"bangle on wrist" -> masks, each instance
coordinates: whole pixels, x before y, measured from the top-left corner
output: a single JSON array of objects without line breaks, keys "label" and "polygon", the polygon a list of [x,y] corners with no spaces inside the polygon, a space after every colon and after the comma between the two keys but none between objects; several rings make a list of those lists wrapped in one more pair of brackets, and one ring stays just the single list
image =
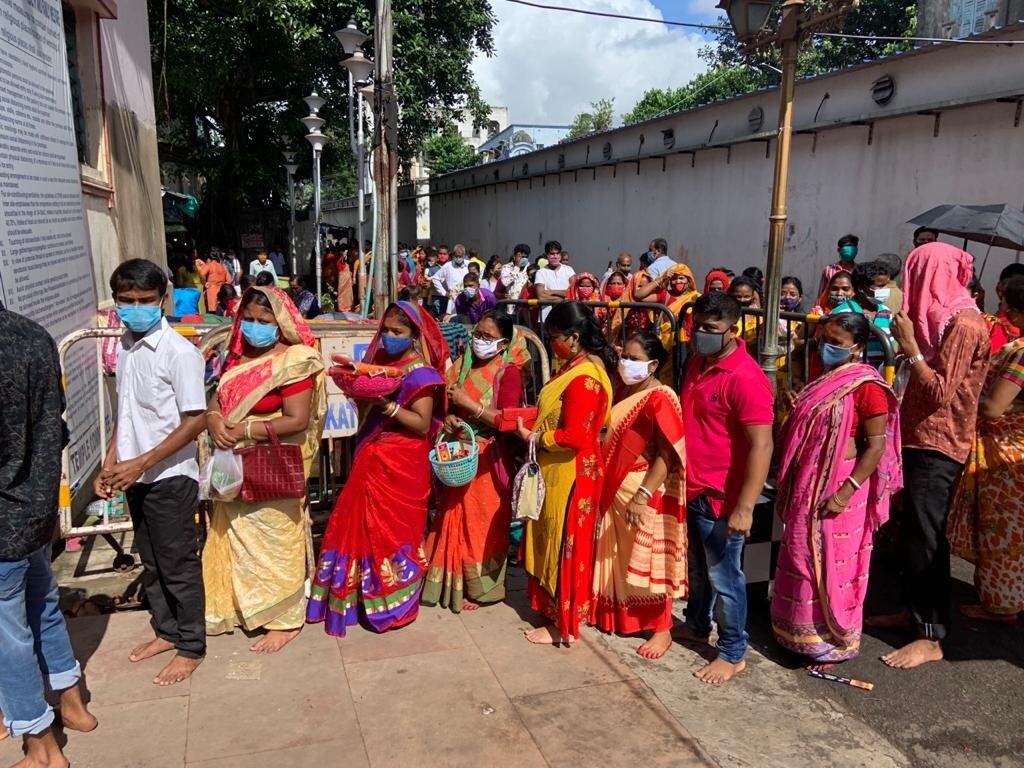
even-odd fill
[{"label": "bangle on wrist", "polygon": [[642,485],[638,487],[637,492],[642,494],[646,496],[649,500],[653,499],[653,493],[648,489]]},{"label": "bangle on wrist", "polygon": [[396,401],[392,401],[389,405],[385,407],[384,412],[385,416],[389,418],[394,418],[401,407],[399,405]]},{"label": "bangle on wrist", "polygon": [[856,490],[861,490],[861,483],[856,480],[852,475],[847,477],[846,481],[850,483]]},{"label": "bangle on wrist", "polygon": [[485,410],[485,406],[481,403],[478,409],[473,418],[476,420],[479,420],[483,414]]},{"label": "bangle on wrist", "polygon": [[912,356],[907,357],[906,360],[907,364],[911,366],[915,365],[919,362],[923,362],[925,359],[924,355],[919,352]]},{"label": "bangle on wrist", "polygon": [[253,423],[250,419],[245,421],[244,435],[245,439],[249,441],[253,441],[252,431],[252,427]]}]

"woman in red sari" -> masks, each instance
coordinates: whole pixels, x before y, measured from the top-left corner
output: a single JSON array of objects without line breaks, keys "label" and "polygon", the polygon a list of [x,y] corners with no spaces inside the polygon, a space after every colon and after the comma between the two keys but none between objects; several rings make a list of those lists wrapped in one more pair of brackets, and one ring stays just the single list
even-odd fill
[{"label": "woman in red sari", "polygon": [[430,561],[421,600],[424,605],[440,604],[456,613],[504,600],[510,520],[512,520],[509,455],[515,447],[507,444],[515,436],[497,433],[496,424],[502,409],[522,407],[524,398],[522,369],[529,365],[530,357],[525,340],[516,331],[511,317],[503,311],[491,310],[483,315],[473,331],[472,347],[449,368],[446,376],[450,406],[444,430],[453,435],[464,432],[462,421],[472,424],[480,453],[476,477],[463,487],[445,487],[438,495],[438,511],[425,544]]},{"label": "woman in red sari", "polygon": [[373,400],[359,432],[351,473],[328,523],[306,616],[308,622],[326,621],[327,634],[341,636],[363,616],[372,630],[381,632],[410,623],[418,616],[419,600],[427,563],[423,545],[432,475],[428,455],[445,409],[443,369],[446,347],[437,323],[420,307],[399,301],[388,308],[364,361],[401,368],[406,372],[395,397]]},{"label": "woman in red sari", "polygon": [[569,644],[578,637],[580,621],[587,621],[591,611],[595,533],[604,469],[600,446],[600,433],[608,419],[612,388],[606,371],[617,364],[617,355],[606,341],[592,312],[583,303],[565,301],[553,307],[543,327],[555,356],[563,362],[562,370],[543,387],[538,400],[538,417],[532,432],[520,425],[519,436],[535,442],[546,491],[539,519],[526,522],[522,542],[522,560],[528,576],[528,594],[532,607],[551,623],[527,632],[528,641],[539,644]]},{"label": "woman in red sari", "polygon": [[679,400],[672,388],[659,384],[657,373],[669,356],[656,333],[651,332],[632,337],[624,346],[618,373],[625,386],[612,410],[610,427],[603,445],[606,473],[600,507],[602,512],[594,568],[594,598],[590,622],[603,631],[624,634],[653,633],[636,652],[647,659],[661,658],[671,646],[672,601],[686,596],[686,516],[684,428]]}]

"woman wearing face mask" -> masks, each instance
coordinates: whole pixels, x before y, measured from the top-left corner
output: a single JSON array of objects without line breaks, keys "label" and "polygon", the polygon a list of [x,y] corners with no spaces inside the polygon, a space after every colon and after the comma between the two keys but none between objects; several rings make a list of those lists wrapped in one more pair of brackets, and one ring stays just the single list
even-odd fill
[{"label": "woman wearing face mask", "polygon": [[[217,447],[225,450],[268,441],[271,427],[282,442],[301,446],[306,478],[316,460],[326,408],[324,367],[311,332],[287,294],[275,287],[252,287],[243,294],[229,341],[226,367],[208,411],[208,432]],[[305,620],[304,585],[310,569],[306,553],[311,550],[304,499],[281,499],[254,503],[214,501],[203,555],[207,632],[216,635],[240,627],[248,631],[263,628],[267,631],[250,649],[258,653],[274,653],[298,634]]]},{"label": "woman wearing face mask", "polygon": [[672,388],[659,384],[656,374],[669,357],[657,334],[649,333],[632,337],[623,348],[618,371],[622,383],[602,448],[606,471],[600,506],[601,513],[594,571],[594,594],[590,622],[605,632],[624,634],[653,633],[637,650],[646,659],[662,658],[671,645],[672,599],[686,597],[686,524],[684,428],[679,400]]},{"label": "woman wearing face mask", "polygon": [[389,306],[363,361],[398,368],[405,373],[395,394],[369,401],[358,432],[352,467],[325,532],[306,616],[309,622],[324,622],[327,634],[342,637],[362,616],[372,629],[378,632],[410,624],[418,615],[420,593],[427,563],[423,545],[431,483],[431,472],[428,455],[441,424],[445,406],[443,370],[447,348],[436,321],[423,308],[402,301]]},{"label": "woman wearing face mask", "polygon": [[822,326],[820,352],[825,373],[796,395],[780,436],[781,462],[778,479],[777,507],[785,526],[771,606],[773,630],[781,646],[812,659],[812,668],[825,668],[858,655],[874,532],[888,519],[890,496],[902,487],[898,401],[875,369],[859,361],[871,335],[867,319],[851,312],[830,317]]},{"label": "woman wearing face mask", "polygon": [[[893,314],[882,301],[882,297],[875,296],[875,291],[883,291],[883,297],[888,297],[883,287],[875,288],[880,282],[883,286],[888,280],[888,265],[878,261],[858,263],[852,272],[851,279],[855,294],[831,310],[832,315],[850,312],[863,315],[875,326],[881,329],[891,339],[890,328]],[[869,364],[879,367],[884,363],[885,356],[882,344],[877,338],[872,337],[867,347],[868,352],[867,356]]]},{"label": "woman wearing face mask", "polygon": [[506,559],[511,519],[510,448],[507,444],[508,434],[499,435],[496,426],[501,409],[521,407],[524,403],[524,371],[528,371],[530,356],[525,342],[516,331],[510,316],[491,310],[480,319],[473,332],[472,349],[455,361],[446,374],[449,399],[449,414],[443,427],[450,436],[463,434],[462,421],[470,423],[476,434],[480,452],[477,474],[467,486],[443,488],[437,499],[438,510],[425,543],[430,560],[421,600],[424,605],[441,605],[456,613],[503,600],[505,595]]},{"label": "woman wearing face mask", "polygon": [[[661,279],[664,284],[666,291],[664,298],[665,304],[674,315],[682,321],[682,340],[688,343],[692,322],[692,316],[683,315],[686,307],[700,297],[700,293],[695,289],[695,278],[689,266],[684,264],[675,264],[662,275]],[[666,320],[660,325],[660,336],[663,345],[668,348],[671,343],[671,324]]]},{"label": "woman wearing face mask", "polygon": [[529,641],[538,644],[569,644],[578,637],[580,624],[590,616],[594,554],[594,533],[599,511],[603,466],[599,442],[601,431],[608,419],[612,393],[608,371],[617,369],[617,356],[602,335],[597,322],[589,308],[578,302],[563,302],[553,307],[543,327],[554,354],[563,364],[561,370],[544,387],[539,395],[537,420],[532,432],[520,423],[519,436],[534,443],[547,490],[538,521],[528,520],[523,533],[521,558],[528,575],[527,588],[531,606],[551,623],[525,633]]},{"label": "woman wearing face mask", "polygon": [[851,272],[841,271],[832,276],[827,285],[824,293],[819,296],[818,303],[812,310],[811,314],[826,317],[838,306],[854,296],[855,292],[853,286]]},{"label": "woman wearing face mask", "polygon": [[[620,270],[612,272],[600,287],[599,295],[601,301],[606,302],[619,301],[623,300],[628,280],[626,273]],[[614,340],[612,333],[612,317],[620,313],[611,311],[605,308],[594,308],[594,314],[606,339]]]}]

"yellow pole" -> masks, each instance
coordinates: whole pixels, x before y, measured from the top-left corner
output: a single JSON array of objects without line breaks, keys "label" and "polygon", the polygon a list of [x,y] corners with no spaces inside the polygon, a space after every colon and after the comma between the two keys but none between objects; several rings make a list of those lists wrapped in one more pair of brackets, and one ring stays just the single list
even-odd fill
[{"label": "yellow pole", "polygon": [[760,365],[775,390],[777,382],[777,361],[782,352],[778,339],[779,306],[787,213],[787,199],[792,127],[792,112],[797,58],[799,50],[799,16],[805,0],[788,0],[783,4],[780,31],[782,46],[782,69],[777,143],[776,150],[766,272],[765,325],[761,340]]}]

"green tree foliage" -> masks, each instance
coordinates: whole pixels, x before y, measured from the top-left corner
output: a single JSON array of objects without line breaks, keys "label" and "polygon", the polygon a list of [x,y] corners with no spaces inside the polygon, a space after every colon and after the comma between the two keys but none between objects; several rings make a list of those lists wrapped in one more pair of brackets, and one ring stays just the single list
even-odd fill
[{"label": "green tree foliage", "polygon": [[[752,60],[742,54],[726,17],[722,16],[718,21],[725,29],[715,33],[715,42],[701,50],[700,56],[711,68],[678,89],[651,89],[624,117],[625,123],[629,124],[738,95],[778,83],[779,54],[777,50],[766,52]],[[861,0],[859,7],[847,15],[841,30],[847,34],[864,35],[869,39],[856,39],[813,36],[803,44],[798,62],[798,76],[808,76],[855,65],[867,60],[909,49],[911,42],[880,40],[873,37],[908,37],[916,33],[917,5],[903,0]],[[810,0],[809,4],[824,6],[824,0]]]},{"label": "green tree foliage", "polygon": [[602,99],[591,103],[591,111],[578,114],[574,119],[566,138],[573,139],[595,132],[607,130],[613,127],[614,121],[614,99]]},{"label": "green tree foliage", "polygon": [[430,175],[439,175],[478,164],[480,157],[475,152],[454,129],[449,128],[430,137],[423,143],[423,153],[426,165]]},{"label": "green tree foliage", "polygon": [[[330,141],[322,160],[323,175],[333,177],[333,193],[355,192],[355,174],[347,122],[347,72],[339,63],[344,53],[332,33],[353,18],[361,29],[372,34],[374,0],[169,0],[149,3],[153,71],[162,159],[206,180],[199,226],[203,240],[227,244],[235,241],[234,223],[239,209],[248,206],[281,206],[286,202],[286,176],[281,164],[282,136],[287,136],[298,155],[300,185],[310,174],[310,151],[299,119],[309,113],[301,99],[315,89],[328,102],[321,112]],[[413,155],[427,136],[453,121],[464,110],[482,123],[489,113],[469,70],[475,52],[492,53],[494,17],[488,0],[393,0],[395,84],[400,109],[399,148],[404,158]],[[365,49],[372,55],[372,36]]]}]

